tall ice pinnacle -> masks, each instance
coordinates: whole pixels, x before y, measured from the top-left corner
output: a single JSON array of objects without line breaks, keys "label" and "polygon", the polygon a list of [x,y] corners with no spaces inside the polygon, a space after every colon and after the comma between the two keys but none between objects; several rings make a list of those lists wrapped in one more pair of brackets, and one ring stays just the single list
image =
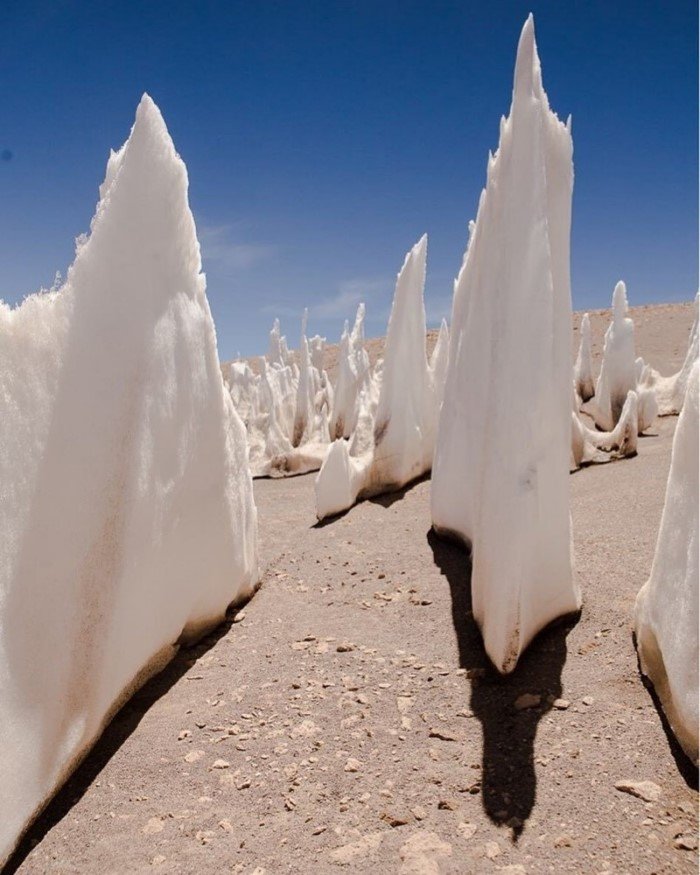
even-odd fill
[{"label": "tall ice pinnacle", "polygon": [[571,125],[562,123],[551,110],[543,88],[532,15],[522,29],[517,53],[510,115],[501,121],[499,150],[488,161],[487,180],[455,290],[446,383],[438,431],[431,492],[433,526],[439,532],[455,535],[472,547],[472,604],[490,659],[501,672],[510,672],[534,635],[556,617],[577,611],[582,601],[572,573],[568,467],[571,442],[571,310],[569,245],[573,178]]},{"label": "tall ice pinnacle", "polygon": [[111,155],[89,237],[81,241],[64,287],[55,292],[30,296],[16,310],[0,304],[0,476],[5,498],[0,504],[0,733],[8,755],[0,756],[0,866],[24,830],[89,749],[117,708],[185,642],[223,619],[228,605],[251,592],[257,577],[256,515],[243,426],[223,385],[194,221],[189,206],[187,173],[154,102],[144,94],[127,144]]}]

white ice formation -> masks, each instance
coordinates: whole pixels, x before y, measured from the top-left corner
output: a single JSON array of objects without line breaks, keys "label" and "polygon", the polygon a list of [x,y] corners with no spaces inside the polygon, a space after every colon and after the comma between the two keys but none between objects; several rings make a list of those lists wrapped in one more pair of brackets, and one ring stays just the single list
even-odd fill
[{"label": "white ice formation", "polygon": [[574,370],[574,376],[576,387],[576,392],[583,402],[588,401],[595,393],[593,374],[591,348],[591,334],[589,313],[585,313],[582,318],[580,328],[580,344]]},{"label": "white ice formation", "polygon": [[[444,354],[447,328],[442,328],[440,343],[429,363],[426,352],[426,325],[423,295],[428,237],[424,236],[408,253],[398,277],[387,331],[382,374],[367,382],[359,393],[357,423],[350,442],[341,438],[332,443],[316,481],[316,510],[319,520],[350,508],[358,499],[398,489],[430,470],[434,447],[435,429],[444,372]],[[378,384],[379,390],[375,408],[373,394]]]},{"label": "white ice formation", "polygon": [[671,462],[661,523],[650,577],[638,595],[635,608],[635,629],[641,669],[653,684],[672,728],[686,754],[698,764],[699,683],[698,672],[698,499],[698,363],[697,358],[688,375],[686,395],[674,437]]},{"label": "white ice formation", "polygon": [[365,306],[362,302],[358,307],[354,326],[351,333],[346,323],[341,339],[339,352],[338,373],[330,422],[330,434],[332,439],[351,437],[357,424],[359,408],[359,397],[371,377],[369,357],[364,346],[364,328]]},{"label": "white ice formation", "polygon": [[681,369],[675,374],[668,377],[664,377],[653,369],[648,369],[645,384],[653,388],[658,406],[658,412],[659,416],[676,415],[681,412],[690,373],[699,353],[698,330],[698,319],[699,297],[697,294],[694,303],[694,319],[689,337],[687,353]]},{"label": "white ice formation", "polygon": [[638,397],[636,392],[629,391],[619,419],[614,429],[608,433],[589,428],[579,415],[575,391],[572,409],[572,443],[570,467],[572,471],[590,464],[598,464],[636,455],[637,451],[638,425]]},{"label": "white ice formation", "polygon": [[571,310],[569,244],[573,177],[571,129],[550,110],[542,82],[532,15],[523,27],[518,47],[510,116],[501,120],[499,149],[488,161],[487,183],[480,199],[477,218],[455,288],[447,376],[431,484],[433,528],[470,544],[472,552],[471,587],[474,615],[482,631],[486,651],[498,670],[509,673],[534,635],[555,618],[577,611],[582,601],[572,573],[568,472],[571,447]]},{"label": "white ice formation", "polygon": [[268,354],[258,360],[258,375],[244,361],[224,364],[222,369],[230,394],[246,428],[252,475],[280,477],[319,470],[329,444],[329,417],[333,402],[333,389],[323,366],[325,339],[318,336],[306,339],[306,312],[303,317],[300,343],[299,364],[295,362],[276,319],[270,334]]},{"label": "white ice formation", "polygon": [[60,291],[30,296],[15,310],[0,303],[0,565],[0,864],[8,857],[23,830],[80,761],[118,707],[184,643],[220,621],[231,603],[251,593],[257,577],[256,517],[243,428],[222,380],[194,222],[188,203],[186,169],[151,98],[143,96],[127,143],[110,157],[90,235],[79,242],[75,260]]},{"label": "white ice formation", "polygon": [[636,359],[634,324],[628,313],[628,304],[625,284],[621,281],[615,286],[612,303],[612,320],[605,333],[602,363],[593,398],[588,401],[582,409],[591,415],[598,427],[605,431],[612,431],[619,419],[629,392],[634,391],[638,397],[638,427],[640,435],[651,426],[657,414],[656,397],[649,378],[649,368],[645,372],[643,361]]}]

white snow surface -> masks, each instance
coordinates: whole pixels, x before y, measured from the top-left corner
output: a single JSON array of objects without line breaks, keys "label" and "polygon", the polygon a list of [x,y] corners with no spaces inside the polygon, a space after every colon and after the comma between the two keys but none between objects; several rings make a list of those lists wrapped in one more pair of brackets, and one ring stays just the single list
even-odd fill
[{"label": "white snow surface", "polygon": [[[423,236],[408,253],[398,277],[387,330],[381,379],[369,380],[360,388],[357,405],[357,421],[350,442],[340,438],[332,444],[317,478],[315,486],[317,517],[321,519],[350,508],[359,498],[399,489],[431,469],[437,417],[442,388],[447,327],[443,326],[436,351],[429,363],[426,348],[426,322],[423,295],[425,280],[427,236]],[[378,385],[379,391],[375,407],[374,394]]]},{"label": "white snow surface", "polygon": [[532,15],[523,27],[518,47],[510,116],[501,120],[499,149],[488,161],[487,182],[455,289],[445,393],[440,416],[431,492],[433,528],[470,544],[472,552],[471,587],[474,615],[482,631],[486,651],[498,670],[509,673],[534,635],[555,618],[578,610],[582,600],[573,576],[569,498],[569,464],[571,449],[571,309],[569,248],[573,171],[570,123],[563,124],[551,110],[543,88]]},{"label": "white snow surface", "polygon": [[638,594],[635,609],[635,631],[642,670],[653,683],[673,731],[688,756],[698,764],[699,683],[698,670],[699,649],[698,644],[698,499],[698,365],[697,358],[688,375],[686,395],[675,433],[664,507],[650,578]]},{"label": "white snow surface", "polygon": [[222,619],[228,605],[251,592],[257,578],[256,516],[243,427],[222,382],[194,222],[187,200],[187,174],[155,104],[144,94],[127,144],[110,157],[90,235],[79,242],[76,258],[60,291],[30,296],[15,310],[0,302],[0,540],[0,863],[6,859],[23,831],[87,751],[117,707],[176,652],[179,642],[195,636]]}]

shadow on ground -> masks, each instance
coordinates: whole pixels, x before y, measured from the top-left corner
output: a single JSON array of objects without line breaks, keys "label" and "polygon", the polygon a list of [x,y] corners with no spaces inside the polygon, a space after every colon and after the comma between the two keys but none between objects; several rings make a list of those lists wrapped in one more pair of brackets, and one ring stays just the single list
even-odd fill
[{"label": "shadow on ground", "polygon": [[[402,500],[414,487],[430,479],[430,472],[427,472],[399,489],[381,493],[374,495],[361,495],[358,499],[356,503],[349,508],[327,517],[314,523],[310,528],[319,529],[332,524],[348,514],[351,510],[359,504],[365,501],[388,508],[397,502]],[[383,485],[383,489],[388,488]]]},{"label": "shadow on ground", "polygon": [[[696,791],[699,789],[699,769],[686,754],[678,741],[668,720],[660,700],[652,683],[642,671],[639,656],[637,651],[637,668],[642,682],[648,693],[657,712],[669,745],[670,750],[680,774],[688,787]],[[637,649],[636,635],[632,634],[633,646]]]},{"label": "shadow on ground", "polygon": [[119,710],[81,764],[50,802],[25,835],[2,871],[2,875],[9,875],[16,872],[33,849],[57,823],[61,821],[80,800],[103,769],[137,727],[152,705],[168,692],[173,685],[195,665],[197,660],[215,645],[231,628],[234,611],[230,611],[225,621],[214,630],[191,647],[183,647],[163,671],[153,677]]},{"label": "shadow on ground", "polygon": [[[540,633],[521,657],[516,668],[510,675],[502,676],[494,668],[485,652],[481,636],[472,614],[471,595],[471,566],[469,557],[462,546],[438,537],[431,529],[427,537],[436,564],[449,583],[452,601],[452,617],[459,650],[460,667],[467,669],[468,682],[471,686],[470,708],[481,723],[483,736],[481,797],[484,810],[493,823],[510,826],[513,842],[517,840],[534,807],[537,793],[537,779],[534,760],[534,746],[539,721],[551,710],[553,703],[562,693],[561,676],[567,653],[566,637],[579,618],[575,615],[551,625]],[[516,710],[513,703],[522,693],[539,694],[542,699],[537,707]]]}]

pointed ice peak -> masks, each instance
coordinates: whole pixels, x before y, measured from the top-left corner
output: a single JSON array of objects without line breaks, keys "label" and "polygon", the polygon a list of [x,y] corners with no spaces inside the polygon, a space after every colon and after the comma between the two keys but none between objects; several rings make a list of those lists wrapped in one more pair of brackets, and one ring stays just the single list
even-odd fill
[{"label": "pointed ice peak", "polygon": [[625,284],[623,281],[619,281],[616,285],[614,290],[612,303],[613,315],[613,320],[617,322],[624,319],[627,315],[628,311],[628,303]]},{"label": "pointed ice peak", "polygon": [[532,13],[530,13],[522,29],[518,45],[514,75],[513,98],[515,103],[516,94],[531,94],[541,88],[540,64],[535,37],[534,19]]},{"label": "pointed ice peak", "polygon": [[302,316],[301,327],[301,335],[302,341],[306,336],[307,332],[308,316],[308,308],[304,308]]},{"label": "pointed ice peak", "polygon": [[397,280],[414,265],[423,265],[423,272],[425,269],[425,263],[427,251],[427,232],[418,241],[406,255],[404,263],[398,275]]},{"label": "pointed ice peak", "polygon": [[365,303],[360,303],[357,309],[355,321],[352,333],[352,338],[354,343],[364,340],[364,329],[365,307]]}]

